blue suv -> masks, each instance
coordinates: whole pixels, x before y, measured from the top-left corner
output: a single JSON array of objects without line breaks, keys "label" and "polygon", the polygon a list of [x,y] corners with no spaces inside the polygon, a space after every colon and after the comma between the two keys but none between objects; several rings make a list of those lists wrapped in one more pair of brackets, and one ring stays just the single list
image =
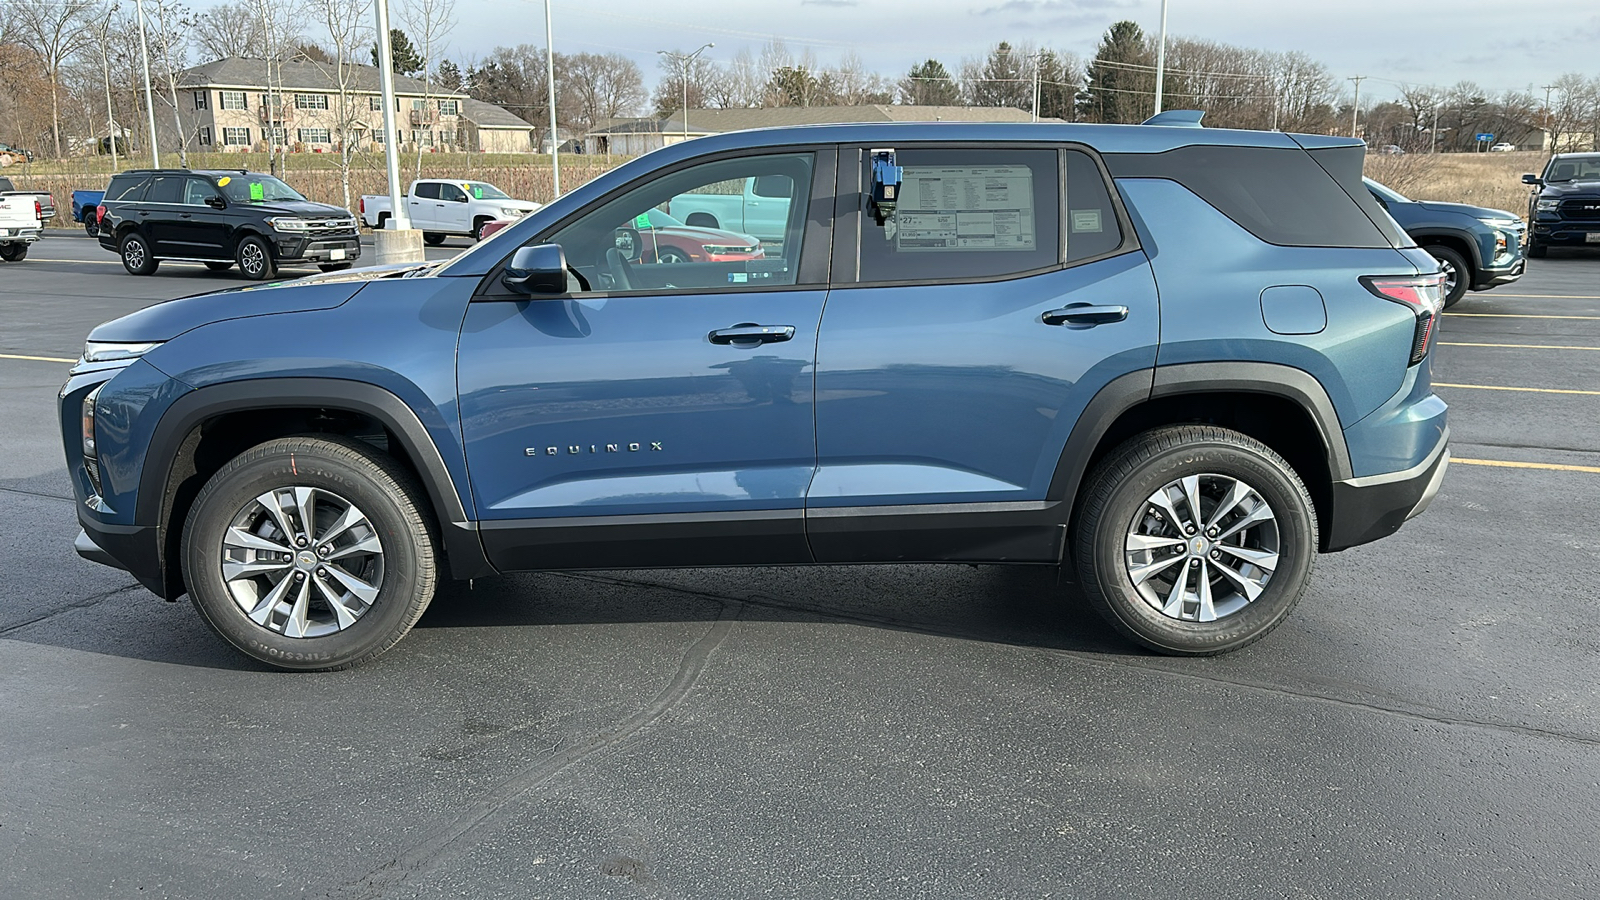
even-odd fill
[{"label": "blue suv", "polygon": [[[600,177],[445,264],[383,267],[210,293],[158,304],[96,328],[60,396],[65,450],[78,495],[82,556],[126,569],[164,599],[187,594],[208,624],[245,654],[286,669],[333,669],[371,658],[397,643],[431,602],[438,580],[527,570],[923,562],[1063,566],[1093,606],[1125,636],[1164,654],[1216,654],[1249,644],[1281,623],[1308,587],[1315,556],[1388,536],[1428,504],[1448,467],[1446,405],[1430,391],[1430,345],[1442,301],[1440,268],[1380,208],[1360,179],[1364,148],[1351,139],[1182,127],[926,124],[810,126],[713,136],[660,149]],[[689,194],[739,194],[755,179],[784,211],[782,233],[738,254],[666,263],[645,220]]]}]

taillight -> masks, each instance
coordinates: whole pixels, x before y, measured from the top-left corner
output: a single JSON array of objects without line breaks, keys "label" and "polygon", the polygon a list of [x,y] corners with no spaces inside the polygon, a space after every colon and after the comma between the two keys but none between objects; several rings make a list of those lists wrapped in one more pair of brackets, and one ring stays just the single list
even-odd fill
[{"label": "taillight", "polygon": [[97,224],[103,222],[106,212],[106,207],[102,204],[96,206],[96,220]]},{"label": "taillight", "polygon": [[358,204],[358,210],[360,214],[365,215],[365,203],[364,196],[359,199]]},{"label": "taillight", "polygon": [[35,217],[39,219],[42,223],[43,219],[42,205],[41,201],[35,200]]},{"label": "taillight", "polygon": [[1415,313],[1416,321],[1410,363],[1414,365],[1422,360],[1429,351],[1438,315],[1442,312],[1445,276],[1441,273],[1419,276],[1366,276],[1360,280],[1375,295],[1405,305]]}]

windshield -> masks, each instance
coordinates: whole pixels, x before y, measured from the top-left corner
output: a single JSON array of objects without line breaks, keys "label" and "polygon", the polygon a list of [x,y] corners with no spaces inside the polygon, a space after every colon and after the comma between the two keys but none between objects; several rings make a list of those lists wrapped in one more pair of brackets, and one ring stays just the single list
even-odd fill
[{"label": "windshield", "polygon": [[505,200],[512,199],[511,197],[493,185],[479,182],[467,182],[462,185],[474,199]]},{"label": "windshield", "polygon": [[659,209],[651,208],[644,215],[648,222],[641,227],[636,218],[634,227],[640,230],[649,229],[660,229],[674,227],[685,227],[682,221]]},{"label": "windshield", "polygon": [[1363,178],[1364,183],[1370,191],[1384,201],[1389,202],[1407,203],[1412,202],[1408,198],[1389,188],[1369,178]]},{"label": "windshield", "polygon": [[1564,182],[1576,180],[1600,180],[1600,153],[1572,156],[1563,156],[1552,160],[1543,179],[1548,182]]},{"label": "windshield", "polygon": [[305,201],[303,196],[280,180],[272,176],[251,173],[229,176],[218,176],[215,181],[230,203],[267,203],[279,201]]}]

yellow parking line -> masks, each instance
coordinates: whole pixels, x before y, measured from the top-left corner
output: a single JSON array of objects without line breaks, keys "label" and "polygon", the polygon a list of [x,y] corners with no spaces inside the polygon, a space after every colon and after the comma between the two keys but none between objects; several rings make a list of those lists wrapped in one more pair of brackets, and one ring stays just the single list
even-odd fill
[{"label": "yellow parking line", "polygon": [[1490,314],[1446,312],[1444,316],[1459,317],[1478,317],[1511,318],[1554,319],[1569,320],[1600,320],[1600,316],[1572,316],[1525,314]]},{"label": "yellow parking line", "polygon": [[1577,299],[1600,300],[1600,296],[1594,295],[1545,295],[1511,294],[1495,292],[1495,298],[1504,297],[1531,299]]},{"label": "yellow parking line", "polygon": [[79,360],[74,359],[24,355],[4,354],[0,354],[0,359],[6,359],[32,361],[38,361],[64,363],[75,363]]},{"label": "yellow parking line", "polygon": [[1568,471],[1596,474],[1600,474],[1600,467],[1562,464],[1520,462],[1519,461],[1485,460],[1451,457],[1451,464],[1458,464],[1497,467]]},{"label": "yellow parking line", "polygon": [[1592,395],[1600,396],[1600,391],[1591,390],[1561,389],[1503,386],[1492,386],[1435,382],[1433,386],[1438,387],[1465,389],[1477,389],[1502,391]]},{"label": "yellow parking line", "polygon": [[1534,349],[1569,350],[1589,350],[1600,351],[1600,346],[1552,345],[1538,345],[1494,343],[1454,342],[1444,342],[1440,341],[1439,345],[1453,346]]}]

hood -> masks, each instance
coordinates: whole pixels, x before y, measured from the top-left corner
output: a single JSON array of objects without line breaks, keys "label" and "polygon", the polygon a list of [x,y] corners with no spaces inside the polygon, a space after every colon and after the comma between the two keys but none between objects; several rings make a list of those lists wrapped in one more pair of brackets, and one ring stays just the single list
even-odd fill
[{"label": "hood", "polygon": [[[753,236],[724,230],[689,226],[670,226],[653,230],[661,235],[682,238],[706,244],[736,246],[740,245],[759,246],[760,241]],[[640,232],[642,240],[648,243],[651,230]]]},{"label": "hood", "polygon": [[1496,218],[1521,219],[1520,215],[1508,211],[1457,203],[1434,201],[1419,201],[1418,205],[1431,211],[1462,214],[1475,218]]},{"label": "hood", "polygon": [[271,215],[288,215],[309,218],[325,217],[354,218],[349,211],[341,207],[309,201],[276,201],[271,203],[249,204],[242,204],[245,208]]},{"label": "hood", "polygon": [[1600,197],[1600,179],[1585,179],[1561,182],[1547,182],[1540,192],[1542,197],[1551,198],[1561,198],[1571,196],[1595,195]]},{"label": "hood", "polygon": [[169,340],[200,326],[226,320],[276,314],[330,309],[345,303],[372,280],[406,275],[427,270],[436,264],[393,264],[316,275],[297,280],[233,288],[161,302],[98,326],[89,333],[87,340],[120,343],[159,342]]}]

